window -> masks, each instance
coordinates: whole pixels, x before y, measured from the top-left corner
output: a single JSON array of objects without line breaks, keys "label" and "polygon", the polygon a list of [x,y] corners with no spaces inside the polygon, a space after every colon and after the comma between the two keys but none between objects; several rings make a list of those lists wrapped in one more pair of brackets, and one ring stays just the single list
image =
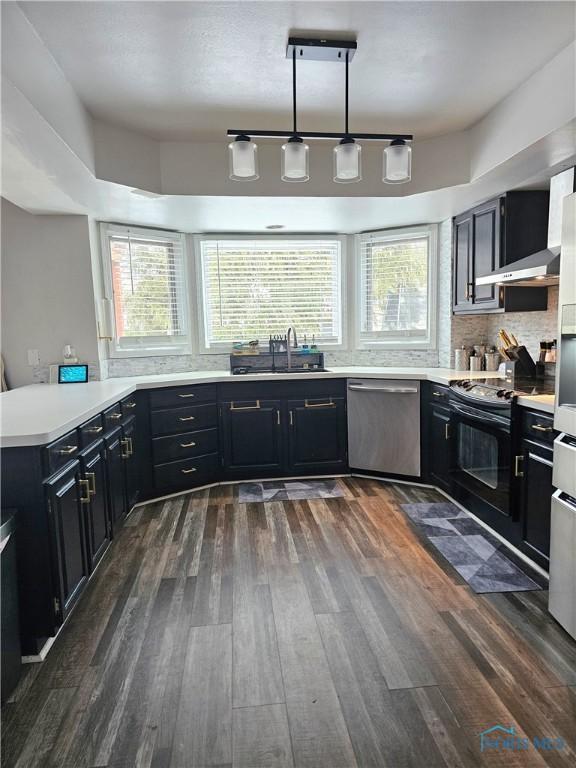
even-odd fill
[{"label": "window", "polygon": [[200,238],[199,243],[200,320],[204,337],[201,343],[205,350],[228,348],[232,342],[258,339],[265,344],[271,334],[284,334],[289,326],[295,325],[301,344],[305,336],[325,345],[338,345],[342,344],[341,279],[341,240],[313,238],[283,240],[267,238],[223,240],[211,238]]},{"label": "window", "polygon": [[106,292],[105,302],[108,327],[112,329],[111,353],[120,356],[127,354],[156,354],[186,352],[189,348],[185,267],[184,238],[182,234],[103,224],[102,229],[102,245]]},{"label": "window", "polygon": [[436,257],[436,226],[423,227],[359,235],[359,255],[357,272],[359,321],[357,331],[359,346],[367,347],[398,346],[417,348],[431,348],[435,343],[436,284],[435,279]]}]

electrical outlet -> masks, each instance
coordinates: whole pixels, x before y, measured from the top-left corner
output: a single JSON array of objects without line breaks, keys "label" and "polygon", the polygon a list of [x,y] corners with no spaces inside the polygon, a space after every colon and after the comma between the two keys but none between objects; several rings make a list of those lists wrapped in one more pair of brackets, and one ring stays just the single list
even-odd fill
[{"label": "electrical outlet", "polygon": [[30,349],[27,351],[28,365],[31,366],[39,366],[40,362],[39,349]]}]

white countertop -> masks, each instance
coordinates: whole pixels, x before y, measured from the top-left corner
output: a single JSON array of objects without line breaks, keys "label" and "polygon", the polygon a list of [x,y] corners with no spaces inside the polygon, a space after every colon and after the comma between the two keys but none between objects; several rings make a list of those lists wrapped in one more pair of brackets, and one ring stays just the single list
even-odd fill
[{"label": "white countertop", "polygon": [[[53,441],[114,403],[137,390],[187,384],[248,381],[272,381],[298,379],[377,378],[424,380],[445,384],[458,379],[497,378],[498,372],[465,372],[442,368],[370,367],[336,367],[326,372],[294,374],[262,374],[234,376],[228,371],[194,371],[182,373],[116,378],[82,384],[61,385],[55,384],[37,384],[19,388],[0,394],[0,442],[3,448],[43,445]],[[519,404],[553,412],[554,396],[529,396],[519,398]]]}]

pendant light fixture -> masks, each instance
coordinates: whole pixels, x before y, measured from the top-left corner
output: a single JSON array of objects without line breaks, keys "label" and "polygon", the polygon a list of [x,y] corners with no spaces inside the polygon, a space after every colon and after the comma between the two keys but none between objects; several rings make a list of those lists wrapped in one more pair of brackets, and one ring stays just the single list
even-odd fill
[{"label": "pendant light fixture", "polygon": [[407,145],[405,141],[401,139],[395,139],[384,149],[383,164],[384,169],[383,180],[386,183],[395,184],[408,182],[411,178],[411,147]]},{"label": "pendant light fixture", "polygon": [[229,176],[231,180],[247,181],[259,179],[258,168],[257,145],[252,141],[248,135],[242,133],[236,136],[235,140],[228,145],[229,163]]},{"label": "pendant light fixture", "polygon": [[[282,146],[281,177],[284,182],[303,182],[309,180],[309,148],[303,139],[340,139],[333,151],[333,180],[339,183],[353,183],[362,180],[361,159],[362,150],[357,141],[390,141],[383,154],[383,181],[387,183],[403,183],[411,180],[411,148],[408,142],[412,142],[413,136],[408,134],[366,134],[356,133],[352,136],[349,132],[349,65],[357,49],[357,42],[322,39],[289,38],[286,55],[292,62],[293,110],[293,126],[291,131],[245,130],[229,129],[227,134],[236,138],[229,146],[230,178],[242,181],[258,179],[257,148],[250,137],[281,138],[288,139]],[[345,63],[345,133],[297,131],[296,94],[296,59],[302,60]]]},{"label": "pendant light fixture", "polygon": [[294,48],[292,55],[292,74],[293,96],[293,131],[292,135],[282,147],[282,160],[281,164],[282,168],[281,179],[286,182],[305,182],[309,180],[308,163],[308,159],[309,147],[298,134],[297,129],[297,108],[296,85],[296,49]]},{"label": "pendant light fixture", "polygon": [[334,148],[333,152],[334,162],[334,181],[340,183],[352,183],[360,181],[362,177],[361,168],[361,148],[349,134],[349,51],[346,51],[345,58],[345,135],[338,144]]}]

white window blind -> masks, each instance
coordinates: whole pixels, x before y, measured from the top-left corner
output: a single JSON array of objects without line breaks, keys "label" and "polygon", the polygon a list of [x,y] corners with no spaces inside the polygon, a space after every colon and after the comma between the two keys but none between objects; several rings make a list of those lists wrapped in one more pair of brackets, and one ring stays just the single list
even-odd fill
[{"label": "white window blind", "polygon": [[296,327],[300,343],[305,336],[325,344],[340,344],[342,339],[341,295],[341,249],[339,240],[317,239],[272,240],[264,239],[228,240],[207,239],[200,241],[202,316],[206,349],[241,341],[258,340],[265,344],[271,334],[285,333],[290,324]]},{"label": "white window blind", "polygon": [[412,341],[430,343],[433,321],[432,312],[434,305],[431,294],[432,232],[429,227],[422,230],[390,233],[382,232],[360,236],[359,281],[359,340],[364,345]]},{"label": "white window blind", "polygon": [[105,254],[107,285],[107,297],[111,306],[112,321],[114,329],[114,344],[117,350],[174,350],[188,343],[183,235],[176,233],[169,233],[137,228],[103,225],[103,246]]}]

